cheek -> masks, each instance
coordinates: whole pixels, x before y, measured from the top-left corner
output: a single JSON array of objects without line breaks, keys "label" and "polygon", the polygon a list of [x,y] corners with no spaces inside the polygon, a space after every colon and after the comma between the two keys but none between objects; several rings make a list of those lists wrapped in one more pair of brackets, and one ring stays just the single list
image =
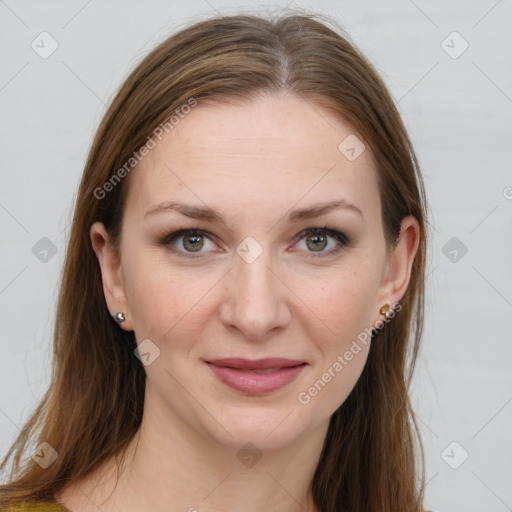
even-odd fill
[{"label": "cheek", "polygon": [[339,271],[334,271],[319,282],[315,282],[314,286],[301,286],[300,295],[308,306],[321,321],[326,333],[331,336],[328,343],[329,347],[340,349],[353,338],[366,328],[370,327],[375,315],[373,309],[377,291],[378,277],[372,269],[368,266],[361,265],[356,268],[340,268]]},{"label": "cheek", "polygon": [[[207,292],[212,289],[215,283],[211,275],[204,275],[200,272],[182,271],[156,259],[153,255],[144,253],[126,260],[127,274],[126,287],[133,319],[135,332],[138,340],[146,338],[163,341],[166,337],[182,339],[183,331],[200,325],[197,317],[208,303]],[[190,318],[194,318],[194,322],[190,322]]]},{"label": "cheek", "polygon": [[[326,416],[333,414],[347,398],[359,379],[366,363],[371,341],[372,305],[375,299],[375,289],[369,272],[363,280],[358,273],[351,273],[339,277],[321,285],[314,297],[310,296],[312,303],[307,303],[322,322],[316,322],[316,330],[312,324],[308,324],[308,337],[313,340],[316,348],[316,354],[314,370],[298,396],[299,404],[311,404],[315,409],[315,415]],[[324,335],[319,335],[318,327],[319,328]]]}]

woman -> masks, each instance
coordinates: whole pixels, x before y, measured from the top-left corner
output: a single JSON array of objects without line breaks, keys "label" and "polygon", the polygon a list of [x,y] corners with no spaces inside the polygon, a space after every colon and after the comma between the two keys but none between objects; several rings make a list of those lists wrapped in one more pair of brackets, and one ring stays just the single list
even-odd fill
[{"label": "woman", "polygon": [[0,488],[1,510],[39,510],[104,511],[178,510],[315,511],[423,511],[424,477],[422,448],[408,392],[422,333],[426,247],[426,202],[418,163],[402,121],[382,80],[368,61],[339,30],[331,29],[319,16],[291,14],[274,20],[248,15],[222,16],[197,23],[165,40],[143,60],[125,81],[101,122],[83,172],[63,274],[54,341],[55,370],[49,390],[4,459],[30,456],[26,466],[13,468],[10,482]]}]

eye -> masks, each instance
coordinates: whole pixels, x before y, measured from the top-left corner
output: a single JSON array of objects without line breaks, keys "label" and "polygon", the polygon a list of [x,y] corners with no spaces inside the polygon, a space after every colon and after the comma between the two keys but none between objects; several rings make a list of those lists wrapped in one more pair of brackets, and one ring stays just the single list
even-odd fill
[{"label": "eye", "polygon": [[[304,242],[306,257],[313,257],[311,258],[330,256],[336,254],[350,244],[350,240],[345,234],[333,229],[328,228],[326,226],[323,228],[309,228],[296,237],[298,238],[300,242]],[[323,250],[329,245],[329,238],[334,240],[331,248],[327,250]]]},{"label": "eye", "polygon": [[[193,229],[182,229],[170,233],[164,236],[160,241],[161,245],[170,246],[170,251],[177,253],[181,256],[188,258],[195,258],[200,257],[201,252],[209,252],[200,250],[205,246],[205,240],[207,240],[215,246],[205,232],[197,228]],[[180,246],[185,250],[178,249],[177,250],[176,245]],[[199,255],[195,257],[194,253],[198,253]],[[183,239],[178,244],[179,239]]]}]

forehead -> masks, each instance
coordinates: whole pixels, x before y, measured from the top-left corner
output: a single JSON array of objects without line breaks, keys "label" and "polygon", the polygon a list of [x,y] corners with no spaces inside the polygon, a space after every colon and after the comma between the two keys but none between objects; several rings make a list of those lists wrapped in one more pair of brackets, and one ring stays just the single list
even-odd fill
[{"label": "forehead", "polygon": [[177,199],[208,203],[230,213],[237,207],[261,209],[291,206],[299,202],[302,207],[316,201],[335,200],[342,197],[363,209],[379,203],[377,184],[372,156],[368,148],[351,162],[338,147],[348,137],[354,137],[354,130],[352,126],[312,102],[293,96],[265,96],[240,104],[198,104],[185,116],[156,145],[133,173],[127,206],[133,209],[145,211],[155,203]]}]

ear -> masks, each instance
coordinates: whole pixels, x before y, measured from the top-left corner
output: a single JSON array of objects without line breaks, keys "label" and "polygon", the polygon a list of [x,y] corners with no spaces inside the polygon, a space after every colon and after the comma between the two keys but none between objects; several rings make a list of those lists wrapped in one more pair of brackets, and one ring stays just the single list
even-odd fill
[{"label": "ear", "polygon": [[392,308],[405,294],[410,281],[412,265],[418,249],[420,240],[420,228],[417,219],[413,216],[408,216],[402,219],[400,234],[396,245],[388,259],[385,272],[379,290],[376,308],[378,317],[374,323],[374,327],[378,319],[382,319],[379,314],[379,308],[388,302]]},{"label": "ear", "polygon": [[97,222],[90,227],[90,235],[92,246],[100,265],[104,295],[109,311],[112,316],[118,312],[122,312],[126,320],[119,326],[123,329],[129,331],[133,330],[133,323],[128,301],[125,290],[121,263],[119,255],[112,248],[110,242],[110,238],[103,223]]}]

